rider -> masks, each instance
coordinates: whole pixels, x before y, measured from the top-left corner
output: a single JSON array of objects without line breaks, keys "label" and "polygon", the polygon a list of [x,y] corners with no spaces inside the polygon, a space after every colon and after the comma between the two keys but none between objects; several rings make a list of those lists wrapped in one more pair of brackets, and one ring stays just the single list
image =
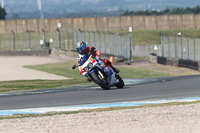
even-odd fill
[{"label": "rider", "polygon": [[[83,55],[84,54],[91,54],[93,58],[99,58],[99,57],[101,54],[101,52],[94,47],[92,45],[91,47],[87,46],[85,42],[81,41],[80,41],[76,44],[76,48],[79,54]],[[107,66],[111,67],[112,68],[114,72],[119,73],[119,69],[115,68],[109,60],[105,59],[99,59],[104,62],[103,63]]]}]

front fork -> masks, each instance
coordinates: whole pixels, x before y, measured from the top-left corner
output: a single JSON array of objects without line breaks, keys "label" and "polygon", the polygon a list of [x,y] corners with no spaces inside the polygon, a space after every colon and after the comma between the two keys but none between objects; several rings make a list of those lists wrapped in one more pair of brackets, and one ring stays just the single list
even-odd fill
[{"label": "front fork", "polygon": [[89,78],[89,81],[93,81],[93,80],[90,74],[88,73],[85,75],[88,80]]}]

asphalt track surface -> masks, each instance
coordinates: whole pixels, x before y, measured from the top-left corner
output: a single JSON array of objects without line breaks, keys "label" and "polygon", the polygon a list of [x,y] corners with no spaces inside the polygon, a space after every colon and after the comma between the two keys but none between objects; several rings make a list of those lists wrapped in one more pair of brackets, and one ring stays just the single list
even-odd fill
[{"label": "asphalt track surface", "polygon": [[118,89],[114,87],[109,90],[103,90],[99,87],[93,84],[79,86],[59,88],[55,89],[43,90],[31,91],[27,91],[11,93],[0,93],[0,110],[15,109],[31,108],[46,107],[67,106],[76,105],[93,104],[102,103],[125,102],[130,101],[140,101],[166,99],[181,98],[192,97],[196,97],[200,96],[200,76],[196,75],[194,76],[167,77],[159,78],[133,79],[129,79],[123,89]]}]

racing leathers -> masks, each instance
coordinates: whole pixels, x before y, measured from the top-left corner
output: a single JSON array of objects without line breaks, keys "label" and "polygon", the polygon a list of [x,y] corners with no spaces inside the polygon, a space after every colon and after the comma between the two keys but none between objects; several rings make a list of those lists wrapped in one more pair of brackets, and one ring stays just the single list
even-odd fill
[{"label": "racing leathers", "polygon": [[91,54],[93,58],[99,59],[107,66],[111,67],[112,68],[114,72],[119,73],[119,69],[115,68],[110,61],[111,60],[106,59],[102,59],[100,58],[101,52],[94,47],[92,45],[91,47],[87,46],[86,49],[86,54]]}]

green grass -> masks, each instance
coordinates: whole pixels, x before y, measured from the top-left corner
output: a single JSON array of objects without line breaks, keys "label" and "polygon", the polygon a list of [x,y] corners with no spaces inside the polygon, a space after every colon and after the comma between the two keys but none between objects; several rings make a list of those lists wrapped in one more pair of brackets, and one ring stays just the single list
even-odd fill
[{"label": "green grass", "polygon": [[87,83],[85,80],[76,80],[71,79],[67,80],[27,80],[11,81],[6,81],[0,82],[0,92],[5,92],[18,91],[29,90],[44,89],[48,89],[60,87],[65,87],[74,85],[78,85],[82,83],[82,84]]},{"label": "green grass", "polygon": [[141,78],[156,77],[160,77],[173,76],[173,75],[166,73],[157,72],[144,70],[139,69],[135,69],[128,67],[118,67],[120,70],[120,76],[123,78]]},{"label": "green grass", "polygon": [[74,70],[72,68],[73,65],[77,65],[77,61],[73,61],[75,62],[66,62],[58,63],[48,64],[42,65],[30,66],[26,66],[24,67],[29,68],[37,70],[44,71],[50,73],[51,73],[62,76],[67,77],[73,78],[75,80],[80,80],[84,78],[81,75],[80,77],[80,73],[78,69],[78,68]]},{"label": "green grass", "polygon": [[148,57],[133,57],[133,61],[139,61],[144,60],[148,60]]},{"label": "green grass", "polygon": [[[185,34],[190,37],[193,38],[198,38],[200,31],[200,29],[190,29],[188,30],[133,30],[132,34],[133,38],[133,45],[138,45],[155,44],[161,44],[161,39],[159,33],[160,32],[162,32],[166,37],[166,33],[167,34],[172,37],[174,37],[176,33],[181,32],[183,37],[184,35]],[[118,31],[116,32],[124,33],[128,33],[128,31]]]}]

